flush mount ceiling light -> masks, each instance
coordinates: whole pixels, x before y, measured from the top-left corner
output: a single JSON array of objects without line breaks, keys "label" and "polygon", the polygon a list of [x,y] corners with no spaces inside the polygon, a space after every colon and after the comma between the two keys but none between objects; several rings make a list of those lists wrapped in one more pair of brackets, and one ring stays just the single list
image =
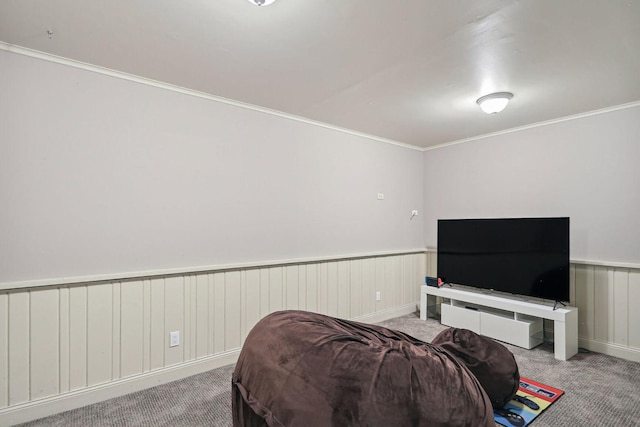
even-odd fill
[{"label": "flush mount ceiling light", "polygon": [[273,3],[276,0],[247,0],[254,4],[258,6],[267,6]]},{"label": "flush mount ceiling light", "polygon": [[495,114],[501,112],[507,105],[509,101],[513,96],[513,94],[508,92],[497,92],[480,97],[476,102],[486,114]]}]

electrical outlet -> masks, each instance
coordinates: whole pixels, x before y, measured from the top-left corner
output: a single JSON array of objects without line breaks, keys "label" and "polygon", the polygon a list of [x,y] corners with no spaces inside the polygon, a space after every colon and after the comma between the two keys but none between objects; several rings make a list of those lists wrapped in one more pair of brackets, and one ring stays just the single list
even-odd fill
[{"label": "electrical outlet", "polygon": [[384,200],[384,193],[377,193],[377,199],[380,200]]},{"label": "electrical outlet", "polygon": [[376,301],[380,301],[381,299],[381,293],[382,292],[378,291],[376,293]]},{"label": "electrical outlet", "polygon": [[170,333],[170,347],[175,347],[180,345],[180,333],[179,331],[175,331]]}]

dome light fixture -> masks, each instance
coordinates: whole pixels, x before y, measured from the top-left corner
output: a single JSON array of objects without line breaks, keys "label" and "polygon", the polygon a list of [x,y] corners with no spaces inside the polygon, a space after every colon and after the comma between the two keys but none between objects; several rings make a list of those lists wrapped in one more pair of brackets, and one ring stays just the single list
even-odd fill
[{"label": "dome light fixture", "polygon": [[267,6],[273,3],[276,0],[247,0],[254,4],[258,6]]},{"label": "dome light fixture", "polygon": [[508,103],[512,98],[513,94],[509,92],[497,92],[480,97],[476,102],[485,113],[490,114],[495,114],[501,112],[506,107]]}]

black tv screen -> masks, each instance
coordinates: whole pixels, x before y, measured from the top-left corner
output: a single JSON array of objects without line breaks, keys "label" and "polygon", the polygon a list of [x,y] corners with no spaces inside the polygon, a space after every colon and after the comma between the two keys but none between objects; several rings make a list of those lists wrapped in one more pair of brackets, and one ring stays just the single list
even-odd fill
[{"label": "black tv screen", "polygon": [[553,218],[438,219],[437,275],[445,283],[466,285],[486,289],[559,301],[569,301],[569,217]]}]

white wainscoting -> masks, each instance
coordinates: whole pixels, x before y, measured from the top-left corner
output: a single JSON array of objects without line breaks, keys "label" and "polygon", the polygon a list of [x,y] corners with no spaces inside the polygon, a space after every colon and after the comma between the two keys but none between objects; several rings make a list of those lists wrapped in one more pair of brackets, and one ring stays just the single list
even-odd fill
[{"label": "white wainscoting", "polygon": [[[416,311],[419,300],[419,288],[425,276],[425,256],[422,251],[403,254],[384,255],[216,271],[178,274],[77,284],[62,284],[0,291],[0,426],[20,423],[177,379],[235,362],[245,337],[257,321],[269,313],[285,309],[302,309],[344,318],[374,322]],[[169,348],[169,334],[180,330],[180,346]],[[375,301],[375,291],[381,292],[381,301]]]},{"label": "white wainscoting", "polygon": [[577,263],[572,265],[572,275],[576,290],[573,304],[579,307],[579,346],[593,351],[608,354],[640,363],[640,268],[632,267],[623,267]]},{"label": "white wainscoting", "polygon": [[[640,266],[623,264],[573,260],[570,267],[570,305],[579,307],[579,346],[585,349],[618,357],[633,361],[640,362]],[[426,275],[437,276],[437,252],[431,249],[426,255]],[[545,333],[549,338],[553,333],[553,328],[549,321],[545,321]]]},{"label": "white wainscoting", "polygon": [[[0,291],[0,425],[11,425],[92,403],[177,379],[235,362],[244,339],[255,323],[267,314],[282,309],[302,309],[345,318],[374,322],[415,311],[425,274],[436,276],[437,258],[435,251],[402,254],[366,256],[350,259],[308,261],[301,263],[170,274],[143,278],[29,287]],[[640,311],[635,305],[640,302],[640,267],[573,261],[571,265],[571,305],[579,306],[579,345],[586,349],[640,362]],[[169,348],[169,334],[180,330],[181,346]],[[381,291],[381,301],[375,302],[375,291]]]}]

